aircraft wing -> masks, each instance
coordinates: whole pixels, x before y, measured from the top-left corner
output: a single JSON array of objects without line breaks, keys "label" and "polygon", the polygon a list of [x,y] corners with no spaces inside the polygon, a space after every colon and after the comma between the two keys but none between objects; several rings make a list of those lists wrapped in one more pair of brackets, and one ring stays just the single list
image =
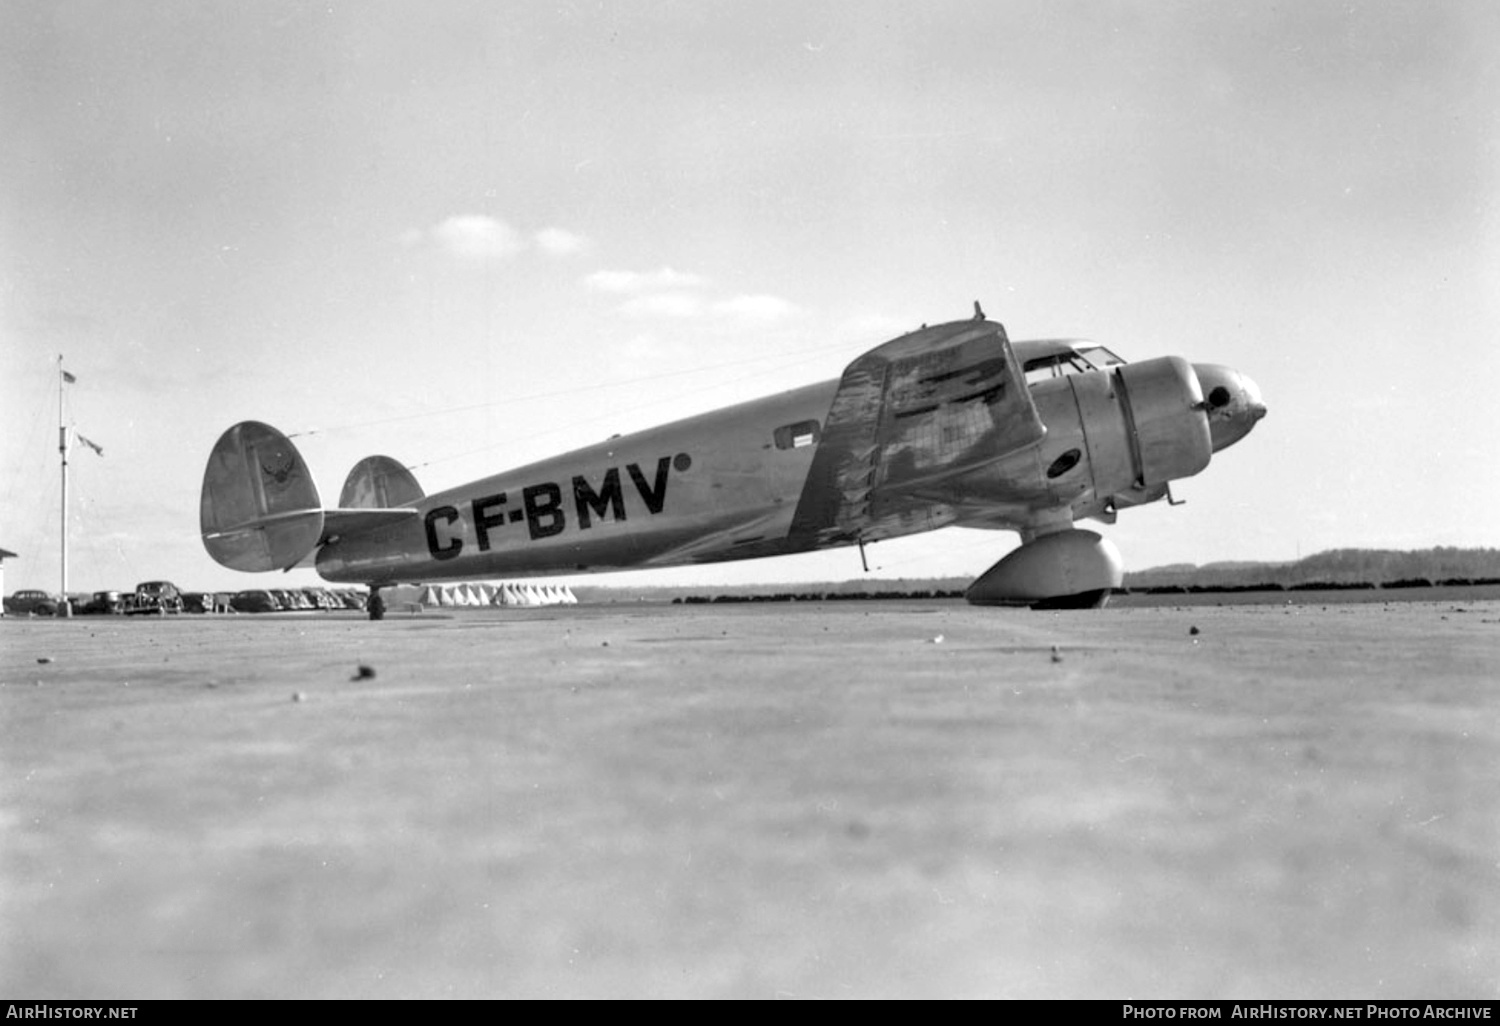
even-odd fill
[{"label": "aircraft wing", "polygon": [[918,497],[923,488],[967,473],[1040,440],[1047,433],[1026,384],[1023,371],[1001,324],[971,319],[919,330],[871,350],[847,366],[834,398],[793,521],[790,540],[799,548],[887,537],[913,516],[927,516],[932,505]]}]

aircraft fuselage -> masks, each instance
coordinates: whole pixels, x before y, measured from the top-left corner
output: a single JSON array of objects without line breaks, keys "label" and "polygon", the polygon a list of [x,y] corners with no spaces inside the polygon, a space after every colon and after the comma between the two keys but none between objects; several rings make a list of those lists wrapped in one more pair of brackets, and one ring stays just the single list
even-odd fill
[{"label": "aircraft fuselage", "polygon": [[[836,379],[623,436],[426,497],[415,503],[416,520],[323,546],[316,559],[318,572],[331,581],[369,583],[541,575],[669,566],[781,555],[814,548],[791,533],[821,429],[839,383]],[[1209,413],[1188,408],[1203,398],[1199,371],[1178,357],[1128,365],[1137,399],[1132,409],[1116,368],[1045,379],[1028,386],[1047,431],[1040,443],[914,495],[908,509],[898,509],[845,544],[886,539],[954,524],[1029,531],[1062,521],[1111,516],[1116,508],[1160,499],[1169,480],[1201,471],[1211,450]],[[1161,379],[1172,387],[1170,431],[1156,431],[1156,451],[1149,451],[1151,389]]]},{"label": "aircraft fuselage", "polygon": [[405,466],[387,456],[370,456],[351,470],[336,508],[324,508],[308,467],[288,437],[261,422],[245,421],[224,432],[209,457],[199,508],[203,542],[215,561],[251,573],[312,564],[327,580],[368,585],[568,574],[748,559],[877,541],[954,525],[1019,531],[1023,545],[970,586],[970,602],[1099,602],[1123,579],[1119,555],[1099,535],[1074,526],[1082,518],[1113,520],[1116,510],[1164,498],[1170,482],[1203,471],[1214,452],[1241,440],[1266,412],[1255,384],[1231,369],[1167,356],[1128,364],[1103,348],[1059,339],[1010,344],[1001,325],[977,317],[919,329],[872,349],[849,364],[842,377],[633,433],[427,496]]},{"label": "aircraft fuselage", "polygon": [[779,447],[776,430],[822,421],[838,383],[829,381],[617,438],[429,496],[413,504],[420,514],[416,521],[324,546],[317,559],[318,572],[329,580],[367,583],[570,573],[727,560],[787,552],[787,532],[816,447],[805,437],[785,433]]}]

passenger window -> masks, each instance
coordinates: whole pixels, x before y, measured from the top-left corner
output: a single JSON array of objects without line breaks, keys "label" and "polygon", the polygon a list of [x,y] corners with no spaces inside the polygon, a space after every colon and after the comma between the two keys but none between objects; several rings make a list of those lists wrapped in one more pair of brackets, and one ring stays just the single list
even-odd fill
[{"label": "passenger window", "polygon": [[817,420],[809,420],[779,427],[774,432],[774,439],[776,447],[783,450],[800,448],[816,444],[820,437],[820,426]]}]

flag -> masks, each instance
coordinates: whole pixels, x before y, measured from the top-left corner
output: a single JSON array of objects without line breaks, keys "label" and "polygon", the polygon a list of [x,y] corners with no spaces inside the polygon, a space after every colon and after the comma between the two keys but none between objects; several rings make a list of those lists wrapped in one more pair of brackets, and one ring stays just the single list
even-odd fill
[{"label": "flag", "polygon": [[67,383],[76,383],[76,377],[65,369],[62,373],[63,382]]},{"label": "flag", "polygon": [[75,436],[79,441],[95,451],[97,455],[102,457],[103,451],[101,446],[78,433],[75,432]]}]

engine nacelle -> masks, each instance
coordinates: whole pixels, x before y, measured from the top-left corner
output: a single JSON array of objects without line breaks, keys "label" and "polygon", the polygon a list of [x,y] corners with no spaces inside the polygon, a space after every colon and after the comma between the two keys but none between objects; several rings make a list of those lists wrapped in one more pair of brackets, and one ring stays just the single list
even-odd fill
[{"label": "engine nacelle", "polygon": [[1115,370],[1137,484],[1149,488],[1198,473],[1208,466],[1214,450],[1208,418],[1204,412],[1200,383],[1190,363],[1180,357],[1165,357],[1120,366]]},{"label": "engine nacelle", "polygon": [[1036,538],[1008,554],[972,583],[964,597],[972,605],[1026,605],[1036,608],[1095,608],[1103,605],[1112,590],[1119,587],[1123,580],[1123,563],[1116,547],[1096,532],[1080,529],[1068,529]]}]

